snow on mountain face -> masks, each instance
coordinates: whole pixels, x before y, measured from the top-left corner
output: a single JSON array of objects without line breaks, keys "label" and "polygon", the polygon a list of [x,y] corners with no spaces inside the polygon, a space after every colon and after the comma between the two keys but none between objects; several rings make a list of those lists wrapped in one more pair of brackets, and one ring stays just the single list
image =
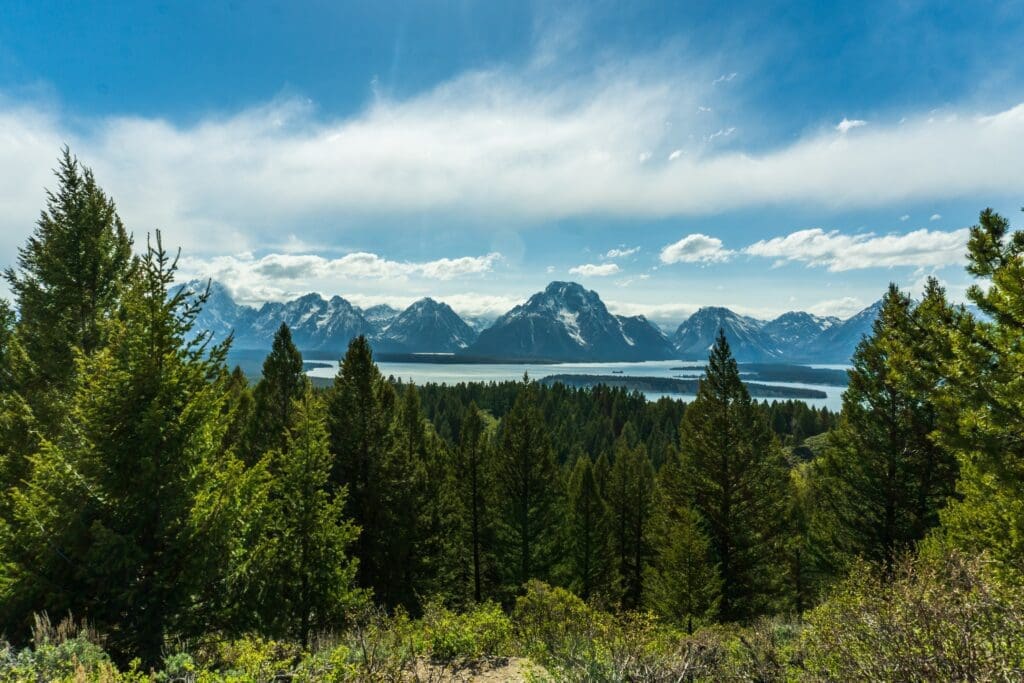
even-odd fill
[{"label": "snow on mountain face", "polygon": [[541,358],[554,360],[591,361],[610,361],[664,359],[673,357],[671,346],[659,331],[643,318],[621,319],[611,314],[597,294],[575,283],[553,281],[544,291],[535,294],[525,303],[514,308],[481,333],[469,351],[476,355],[512,358]]},{"label": "snow on mountain face", "polygon": [[706,358],[716,339],[719,329],[723,330],[733,353],[737,360],[743,362],[761,362],[781,359],[785,351],[779,348],[774,338],[764,330],[766,322],[740,315],[726,308],[716,307],[705,307],[700,309],[678,327],[672,339],[677,350],[683,358],[697,360]]},{"label": "snow on mountain face", "polygon": [[[206,302],[195,320],[195,330],[211,331],[214,342],[224,341],[231,333],[247,328],[256,311],[250,307],[238,305],[223,284],[215,281],[209,283],[209,294]],[[198,297],[207,291],[207,281],[194,280],[173,288],[169,291],[173,295],[184,289],[192,295],[188,298]]]},{"label": "snow on mountain face", "polygon": [[373,334],[376,330],[362,315],[360,311],[343,298],[336,296],[327,301],[318,294],[312,293],[285,303],[267,303],[258,310],[246,334],[239,336],[239,344],[255,344],[254,348],[269,347],[277,330],[282,323],[286,323],[291,329],[294,342],[300,349],[344,351],[351,339],[357,336]]},{"label": "snow on mountain face", "polygon": [[822,331],[820,335],[806,343],[800,349],[798,358],[806,361],[847,363],[863,337],[871,334],[873,325],[879,314],[882,303],[881,299],[847,320],[841,321]]},{"label": "snow on mountain face", "polygon": [[375,339],[380,347],[385,349],[432,353],[451,353],[466,349],[476,338],[476,332],[460,318],[448,305],[426,297],[414,303],[391,320]]},{"label": "snow on mountain face", "polygon": [[379,304],[362,310],[361,312],[365,320],[377,328],[382,329],[390,322],[399,315],[400,311],[386,304]]},{"label": "snow on mountain face", "polygon": [[842,322],[838,317],[819,317],[809,313],[792,311],[784,314],[775,319],[764,324],[763,331],[775,339],[776,345],[790,350],[800,348],[814,339],[824,331]]}]

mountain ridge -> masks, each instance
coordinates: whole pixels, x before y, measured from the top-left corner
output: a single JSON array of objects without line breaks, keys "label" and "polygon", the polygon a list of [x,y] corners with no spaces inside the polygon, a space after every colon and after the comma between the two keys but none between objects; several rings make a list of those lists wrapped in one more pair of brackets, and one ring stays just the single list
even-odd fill
[{"label": "mountain ridge", "polygon": [[[365,335],[378,352],[464,354],[479,357],[576,362],[664,360],[704,360],[718,330],[723,329],[738,362],[847,363],[861,337],[869,332],[880,307],[879,301],[845,320],[832,316],[818,316],[802,311],[789,311],[769,321],[743,315],[721,306],[703,306],[681,323],[671,336],[645,317],[612,314],[597,293],[573,282],[555,281],[496,319],[462,317],[446,303],[425,296],[401,311],[384,303],[361,309],[339,295],[327,299],[313,292],[285,302],[267,302],[258,308],[236,303],[225,284],[211,280],[209,298],[196,321],[196,328],[210,331],[217,341],[234,332],[236,350],[268,350],[279,324],[287,322],[299,347],[306,350],[341,354],[354,336]],[[207,281],[193,281],[179,285],[197,294],[206,290]]]}]

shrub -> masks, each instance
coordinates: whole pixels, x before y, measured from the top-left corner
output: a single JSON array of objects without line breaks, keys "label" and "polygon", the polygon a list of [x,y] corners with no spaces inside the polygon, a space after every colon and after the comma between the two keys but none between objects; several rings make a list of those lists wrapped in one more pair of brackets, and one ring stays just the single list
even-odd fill
[{"label": "shrub", "polygon": [[985,556],[969,558],[954,552],[924,552],[919,559],[903,559],[890,581],[869,565],[858,564],[829,600],[807,615],[807,627],[802,638],[807,674],[811,680],[1021,680],[1024,675],[1024,598],[1018,588],[1000,581]]}]

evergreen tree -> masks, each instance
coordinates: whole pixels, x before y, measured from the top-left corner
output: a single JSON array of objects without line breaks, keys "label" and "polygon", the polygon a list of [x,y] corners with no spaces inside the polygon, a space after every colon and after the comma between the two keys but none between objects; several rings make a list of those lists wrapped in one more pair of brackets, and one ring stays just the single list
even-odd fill
[{"label": "evergreen tree", "polygon": [[26,354],[32,362],[26,397],[41,419],[49,425],[56,419],[46,412],[59,410],[55,397],[69,386],[75,366],[75,348],[89,356],[103,345],[104,322],[117,312],[132,265],[132,244],[113,203],[97,184],[90,169],[82,167],[65,146],[56,174],[58,189],[47,192],[47,204],[28,243],[18,251],[17,269],[7,268],[5,277],[15,297],[20,318],[18,323],[19,335]]},{"label": "evergreen tree", "polygon": [[[417,606],[417,595],[424,579],[425,563],[428,559],[433,507],[438,501],[427,494],[427,436],[415,386],[407,384],[395,414],[389,446],[384,452],[379,471],[379,524],[384,537],[379,541],[376,572],[372,586],[382,602],[389,606],[401,606],[413,612]],[[443,472],[438,478],[443,482]]]},{"label": "evergreen tree", "polygon": [[[959,499],[951,503],[942,513],[943,526],[954,543],[972,552],[984,551],[1007,571],[1018,573],[1024,562],[1024,440],[1024,408],[1021,380],[1024,375],[1024,353],[1020,341],[1024,334],[1024,232],[1011,232],[1008,220],[987,208],[971,231],[968,247],[968,272],[986,283],[972,285],[967,296],[986,317],[958,316],[955,324],[945,328],[953,351],[940,397],[942,420],[941,443],[955,453],[961,470],[956,489]],[[932,334],[941,338],[943,330],[935,327]]]},{"label": "evergreen tree", "polygon": [[687,406],[681,425],[680,450],[687,490],[692,491],[694,507],[705,522],[722,583],[719,617],[728,621],[742,619],[764,612],[777,596],[780,579],[779,566],[786,474],[780,448],[768,424],[764,413],[751,399],[739,376],[738,368],[721,329],[710,354],[708,365],[694,401]]},{"label": "evergreen tree", "polygon": [[250,462],[255,462],[263,454],[274,449],[284,449],[288,430],[291,425],[291,415],[295,400],[304,396],[306,380],[302,357],[292,340],[291,332],[286,323],[282,323],[275,335],[270,353],[264,361],[261,380],[256,386],[253,396],[252,434],[247,449]]},{"label": "evergreen tree", "polygon": [[569,587],[586,601],[596,594],[611,595],[613,570],[611,559],[612,552],[608,530],[608,512],[594,476],[594,467],[589,457],[584,454],[579,454],[571,471],[568,482],[567,560]]},{"label": "evergreen tree", "polygon": [[301,399],[295,399],[289,411],[290,428],[285,433],[285,448],[271,454],[271,507],[262,548],[256,552],[263,556],[261,565],[264,575],[260,630],[296,638],[305,649],[312,633],[341,626],[346,607],[351,607],[358,597],[352,586],[356,571],[356,562],[349,558],[347,550],[358,535],[358,529],[344,517],[345,488],[328,491],[331,463],[323,408],[307,382]]},{"label": "evergreen tree", "polygon": [[485,422],[475,403],[471,403],[461,424],[459,444],[455,452],[453,480],[455,484],[463,521],[462,528],[469,557],[473,600],[478,603],[483,600],[485,579],[491,563],[494,543],[493,532],[493,517],[494,511],[492,454]]},{"label": "evergreen tree", "polygon": [[721,587],[717,569],[713,562],[711,545],[699,515],[691,506],[692,492],[688,490],[686,480],[678,454],[674,454],[663,465],[657,474],[655,502],[651,536],[653,540],[654,556],[646,571],[645,582],[645,605],[670,622],[684,625],[688,633],[693,633],[694,627],[711,621],[717,613]]},{"label": "evergreen tree", "polygon": [[5,576],[0,582],[5,624],[23,623],[31,612],[70,613],[90,621],[109,635],[111,647],[125,656],[139,655],[146,664],[158,662],[168,635],[194,635],[219,624],[217,610],[229,578],[227,558],[235,556],[242,522],[263,497],[255,479],[232,454],[221,449],[225,422],[220,418],[226,398],[223,363],[227,345],[209,346],[206,335],[192,336],[192,326],[203,300],[187,303],[180,294],[167,296],[176,268],[162,249],[157,235],[157,247],[150,250],[125,294],[123,316],[104,320],[100,333],[109,344],[90,356],[80,353],[64,430],[45,440],[33,458],[30,479],[12,492],[11,531],[2,538]]},{"label": "evergreen tree", "polygon": [[[919,327],[912,301],[892,285],[885,297],[871,336],[863,340],[853,355],[849,386],[844,394],[842,418],[831,439],[822,468],[827,494],[822,498],[834,520],[832,544],[844,557],[861,556],[879,562],[891,573],[898,555],[924,536],[925,532],[937,523],[938,509],[952,492],[956,474],[955,460],[946,450],[938,447],[930,436],[937,426],[937,414],[931,394],[938,378],[937,372],[919,356],[928,332]],[[928,312],[945,303],[940,289],[933,284]]]},{"label": "evergreen tree", "polygon": [[384,554],[383,545],[391,533],[384,515],[382,466],[390,451],[395,398],[393,389],[381,376],[373,360],[369,344],[363,336],[351,341],[333,385],[327,395],[328,427],[333,464],[331,482],[334,487],[347,486],[346,514],[362,530],[355,546],[359,563],[357,575],[359,586],[380,589],[379,580],[386,570],[382,565]]},{"label": "evergreen tree", "polygon": [[251,429],[254,403],[253,393],[250,389],[248,380],[241,368],[237,365],[227,380],[228,400],[226,404],[224,416],[228,423],[224,438],[224,448],[233,450],[243,456],[252,456],[247,453],[248,447],[247,439]]},{"label": "evergreen tree", "polygon": [[650,530],[654,491],[654,474],[652,465],[642,444],[630,445],[630,438],[637,435],[628,424],[615,445],[615,459],[610,472],[606,497],[609,514],[613,550],[618,578],[621,582],[622,606],[628,609],[637,609],[643,604],[643,573],[651,555]]},{"label": "evergreen tree", "polygon": [[500,539],[503,552],[502,568],[509,589],[517,589],[530,579],[548,580],[553,566],[557,563],[559,550],[557,546],[562,497],[560,474],[538,403],[535,384],[525,381],[512,408],[503,420],[500,446],[497,456],[497,476],[501,509]]}]

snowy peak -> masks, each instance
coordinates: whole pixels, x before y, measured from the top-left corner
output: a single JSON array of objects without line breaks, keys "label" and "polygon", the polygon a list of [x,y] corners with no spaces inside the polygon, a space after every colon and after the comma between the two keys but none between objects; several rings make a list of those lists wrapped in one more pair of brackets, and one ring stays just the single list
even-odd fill
[{"label": "snowy peak", "polygon": [[763,331],[774,337],[777,343],[792,348],[800,348],[826,330],[842,322],[838,317],[819,317],[806,312],[790,311],[764,324]]},{"label": "snowy peak", "polygon": [[719,329],[723,330],[735,357],[741,361],[757,361],[776,360],[783,355],[772,336],[764,330],[766,322],[738,314],[727,308],[719,307],[705,307],[700,309],[678,327],[673,337],[674,344],[683,358],[699,360],[706,357],[717,336]]},{"label": "snowy peak", "polygon": [[451,353],[464,350],[476,339],[476,332],[447,305],[429,298],[424,298],[415,302],[391,320],[378,336],[381,346],[389,349],[433,353]]},{"label": "snowy peak", "polygon": [[385,326],[398,315],[400,311],[386,304],[379,304],[362,310],[362,314],[365,320],[376,327],[381,328]]},{"label": "snowy peak", "polygon": [[556,281],[501,317],[489,328],[483,331],[470,351],[479,355],[514,358],[539,358],[555,360],[640,360],[672,357],[671,345],[653,325],[641,318],[621,319],[611,314],[597,293],[586,289],[577,283]]}]

